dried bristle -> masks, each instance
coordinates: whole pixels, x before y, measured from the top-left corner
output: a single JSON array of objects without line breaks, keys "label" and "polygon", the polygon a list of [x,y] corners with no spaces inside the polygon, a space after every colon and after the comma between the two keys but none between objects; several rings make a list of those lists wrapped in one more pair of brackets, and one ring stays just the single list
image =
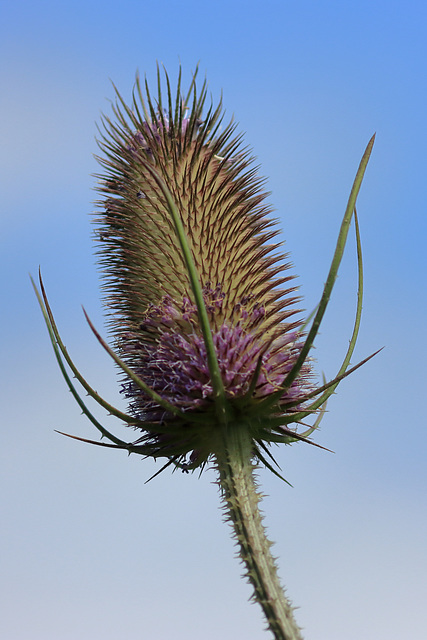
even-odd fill
[{"label": "dried bristle", "polygon": [[203,109],[206,98],[206,82],[197,94],[194,77],[192,84],[193,102],[190,110],[181,95],[180,81],[174,103],[167,77],[167,112],[160,103],[161,91],[156,105],[148,91],[145,103],[138,78],[131,107],[127,107],[118,93],[114,109],[115,121],[103,118],[104,131],[100,144],[105,156],[98,159],[107,172],[100,177],[102,215],[97,219],[100,259],[107,302],[111,309],[113,330],[120,328],[120,333],[140,327],[149,304],[158,304],[165,294],[180,302],[185,295],[192,299],[190,284],[173,224],[162,191],[143,165],[149,159],[166,183],[179,210],[202,286],[219,287],[225,296],[222,311],[212,319],[216,329],[224,321],[232,323],[238,316],[239,303],[253,299],[254,305],[265,307],[265,316],[256,331],[265,336],[287,332],[299,325],[288,320],[294,313],[295,287],[280,288],[291,279],[284,256],[273,253],[280,244],[269,244],[277,234],[270,219],[271,208],[264,204],[267,194],[261,190],[264,181],[256,176],[257,170],[246,148],[241,148],[241,136],[232,138],[236,128],[232,122],[221,130],[223,116],[221,102],[216,109],[211,106],[203,117]]}]

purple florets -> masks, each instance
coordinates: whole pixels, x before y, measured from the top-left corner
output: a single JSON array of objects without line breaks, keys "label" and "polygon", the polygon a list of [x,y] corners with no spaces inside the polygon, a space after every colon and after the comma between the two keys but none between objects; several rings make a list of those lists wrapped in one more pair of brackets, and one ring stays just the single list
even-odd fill
[{"label": "purple florets", "polygon": [[[153,157],[153,145],[160,145],[162,141],[162,137],[165,133],[170,136],[172,131],[168,112],[164,109],[161,115],[159,111],[156,118],[153,122],[144,121],[141,126],[141,129],[135,132],[127,146],[127,150],[131,153],[133,157],[136,157],[140,149],[143,149],[149,157]],[[181,123],[181,128],[180,135],[184,137],[188,128],[190,121],[189,117],[183,117]],[[199,128],[202,123],[200,119],[197,119],[194,124],[194,134],[197,135]]]},{"label": "purple florets", "polygon": [[[213,390],[208,365],[206,346],[198,328],[197,308],[188,298],[184,298],[180,306],[166,295],[159,306],[150,306],[141,329],[152,333],[153,341],[138,339],[137,333],[122,342],[126,354],[132,358],[133,367],[138,376],[165,400],[184,411],[207,409],[213,400]],[[253,393],[253,398],[261,399],[277,391],[294,364],[300,352],[299,334],[295,331],[265,340],[259,331],[250,330],[247,326],[256,327],[265,316],[264,307],[250,304],[248,298],[234,306],[240,318],[232,325],[225,320],[212,333],[217,358],[226,396],[231,400],[243,396],[249,389],[261,356],[261,365]],[[158,421],[164,418],[165,412],[131,382],[125,388],[125,393],[131,400],[132,411],[139,418],[148,421]],[[205,288],[205,304],[211,316],[221,314],[225,297],[218,286],[215,290]],[[301,396],[307,381],[307,368],[284,393],[281,403],[285,405]]]}]

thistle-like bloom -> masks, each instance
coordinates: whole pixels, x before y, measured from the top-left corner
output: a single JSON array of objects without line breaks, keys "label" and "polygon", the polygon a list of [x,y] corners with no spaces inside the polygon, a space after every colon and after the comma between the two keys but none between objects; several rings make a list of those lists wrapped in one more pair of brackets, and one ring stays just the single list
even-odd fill
[{"label": "thistle-like bloom", "polygon": [[[138,79],[130,108],[119,96],[114,108],[114,121],[104,117],[100,161],[106,172],[99,177],[101,198],[96,232],[115,349],[110,348],[88,320],[96,336],[121,369],[123,393],[130,403],[126,414],[99,397],[73,364],[59,336],[42,283],[41,303],[55,352],[66,381],[83,411],[111,444],[95,443],[166,460],[163,468],[172,464],[186,470],[204,467],[210,459],[218,470],[228,515],[232,521],[251,583],[276,638],[299,638],[299,633],[293,622],[287,632],[287,620],[292,617],[279,585],[263,531],[252,476],[253,464],[260,461],[276,473],[269,445],[306,440],[319,423],[326,400],[341,380],[359,365],[349,369],[360,321],[362,290],[361,253],[355,203],[374,140],[367,147],[353,185],[324,291],[309,328],[301,319],[287,257],[278,253],[277,234],[254,161],[235,133],[235,124],[224,125],[221,105],[205,109],[206,83],[198,93],[194,77],[186,97],[181,93],[181,75],[174,99],[166,74],[166,100],[164,104],[159,76],[157,97],[151,97],[147,84],[145,98]],[[333,287],[354,212],[359,266],[359,291],[355,324],[347,353],[335,379],[316,388],[309,355]],[[132,442],[125,442],[106,430],[92,415],[68,375],[66,363],[87,393],[109,412],[138,431]],[[314,423],[307,425],[305,420],[313,414]],[[305,424],[302,434],[296,427]]]},{"label": "thistle-like bloom", "polygon": [[[241,150],[239,138],[233,140],[234,124],[221,128],[221,107],[202,115],[207,90],[204,85],[199,96],[194,92],[191,112],[179,92],[174,106],[168,93],[168,110],[163,109],[160,93],[156,106],[149,94],[144,102],[137,83],[139,103],[135,99],[132,111],[124,105],[116,110],[118,125],[107,120],[103,144],[107,176],[101,176],[102,210],[99,229],[101,264],[105,270],[107,301],[113,311],[113,328],[121,358],[162,400],[179,409],[179,414],[168,411],[134,381],[124,379],[123,391],[131,401],[131,412],[139,421],[161,426],[161,431],[149,425],[137,442],[149,444],[154,455],[162,455],[193,467],[203,464],[216,449],[219,416],[208,353],[192,284],[162,184],[156,178],[161,177],[176,205],[201,290],[220,378],[227,421],[244,421],[253,434],[255,452],[261,443],[285,435],[279,418],[297,413],[309,388],[309,368],[305,363],[290,384],[281,388],[301,352],[301,321],[295,319],[295,297],[285,257],[275,252],[279,244],[270,244],[277,234],[267,216],[270,212],[247,150]],[[275,405],[257,413],[262,400],[279,391]],[[267,424],[274,415],[274,426]]]}]

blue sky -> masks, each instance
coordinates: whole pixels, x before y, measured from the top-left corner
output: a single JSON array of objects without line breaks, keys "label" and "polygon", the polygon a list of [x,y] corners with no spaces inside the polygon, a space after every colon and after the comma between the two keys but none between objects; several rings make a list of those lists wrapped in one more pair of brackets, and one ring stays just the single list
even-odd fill
[{"label": "blue sky", "polygon": [[[87,437],[96,437],[67,392],[56,365],[28,278],[40,265],[65,343],[79,365],[100,392],[120,404],[114,368],[95,343],[80,311],[82,303],[100,328],[104,322],[91,235],[96,122],[113,97],[111,79],[128,99],[137,69],[153,82],[156,60],[163,62],[174,79],[180,61],[187,80],[198,61],[216,101],[222,89],[227,114],[234,115],[261,165],[308,310],[314,307],[321,293],[351,184],[365,146],[375,130],[378,136],[358,204],[364,254],[366,289],[361,333],[355,361],[384,346],[383,352],[344,383],[331,401],[316,440],[335,454],[300,445],[277,450],[277,457],[292,489],[267,473],[261,473],[266,521],[285,583],[307,640],[424,638],[427,594],[426,433],[425,429],[426,205],[427,8],[424,2],[222,2],[211,5],[190,1],[172,2],[16,2],[3,4],[0,31],[1,86],[0,109],[1,255],[1,476],[1,599],[0,634],[9,640],[170,639],[267,638],[259,610],[246,602],[250,594],[221,516],[213,471],[201,477],[166,473],[145,486],[144,481],[158,468],[153,463],[70,441],[53,432],[55,428]],[[348,342],[354,311],[356,280],[354,242],[351,238],[315,353],[319,370],[332,377]]]}]

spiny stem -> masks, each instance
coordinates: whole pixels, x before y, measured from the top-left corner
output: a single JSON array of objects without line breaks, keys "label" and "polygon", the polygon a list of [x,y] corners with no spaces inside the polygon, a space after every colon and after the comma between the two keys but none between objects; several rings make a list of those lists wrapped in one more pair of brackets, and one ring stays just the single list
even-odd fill
[{"label": "spiny stem", "polygon": [[234,429],[234,425],[229,425],[224,437],[224,450],[217,454],[217,465],[225,512],[234,529],[234,533],[240,548],[240,555],[246,567],[246,575],[254,590],[254,598],[262,608],[269,627],[276,640],[302,640],[299,628],[294,619],[292,606],[286,597],[277,574],[277,567],[270,550],[272,544],[267,538],[259,508],[261,496],[257,491],[254,479],[254,465],[252,461],[251,441],[244,429]]}]

